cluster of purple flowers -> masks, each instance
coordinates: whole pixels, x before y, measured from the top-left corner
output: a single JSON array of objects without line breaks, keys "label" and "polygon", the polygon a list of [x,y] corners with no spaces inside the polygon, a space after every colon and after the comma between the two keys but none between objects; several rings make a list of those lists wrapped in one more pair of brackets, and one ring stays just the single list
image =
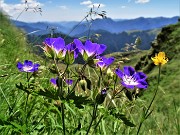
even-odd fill
[{"label": "cluster of purple flowers", "polygon": [[[84,60],[88,63],[88,61],[93,60],[96,66],[97,67],[101,69],[105,69],[109,66],[115,61],[114,57],[110,57],[108,58],[104,56],[99,56],[105,51],[107,47],[103,44],[92,43],[90,40],[85,40],[87,41],[83,44],[79,39],[74,39],[74,41],[73,42],[68,44],[69,45],[65,45],[65,40],[60,37],[56,38],[46,38],[44,42],[42,43],[46,46],[43,49],[46,55],[51,58],[56,59],[65,60],[63,61],[67,64],[73,64],[75,59],[77,58],[79,54],[81,54]],[[116,69],[115,72],[120,79],[121,77],[121,84],[125,87],[127,88],[134,89],[134,87],[143,88],[147,88],[148,85],[146,81],[147,76],[142,72],[136,72],[133,68],[129,66],[125,66],[124,68],[124,72],[119,69]],[[25,60],[24,63],[25,64],[18,62],[17,67],[21,72],[34,72],[38,70],[39,64],[35,64],[34,65],[32,61]],[[57,85],[57,78],[53,78],[49,81],[54,85]],[[68,85],[72,85],[73,81],[74,80],[68,79],[64,80]]]},{"label": "cluster of purple flowers", "polygon": [[[44,42],[42,43],[46,46],[43,48],[45,53],[48,57],[60,59],[64,59],[65,63],[70,64],[72,64],[74,61],[78,56],[80,54],[82,55],[84,60],[87,61],[91,59],[94,59],[96,63],[95,63],[97,67],[104,68],[108,67],[108,66],[114,62],[114,58],[113,57],[107,58],[105,56],[101,57],[100,55],[105,51],[107,47],[103,44],[92,43],[90,40],[85,40],[87,41],[83,44],[79,39],[74,39],[74,41],[73,42],[68,44],[69,45],[65,45],[65,43],[64,39],[60,38],[46,38]],[[69,59],[66,59],[66,55],[67,57]]]}]

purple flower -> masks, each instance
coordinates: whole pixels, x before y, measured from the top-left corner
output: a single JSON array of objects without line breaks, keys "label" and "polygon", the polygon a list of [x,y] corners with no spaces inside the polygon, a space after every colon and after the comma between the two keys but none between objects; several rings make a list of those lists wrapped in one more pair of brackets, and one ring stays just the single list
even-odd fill
[{"label": "purple flower", "polygon": [[75,43],[72,43],[68,44],[65,48],[66,53],[69,52],[69,53],[74,52],[74,58],[77,58],[78,56],[79,51],[78,48],[77,48]]},{"label": "purple flower", "polygon": [[116,69],[115,72],[116,73],[118,77],[122,79],[122,82],[121,83],[124,87],[133,89],[135,87],[142,88],[146,89],[148,86],[147,82],[146,81],[147,76],[142,72],[135,72],[134,68],[133,68],[129,66],[125,66],[124,69],[124,74],[120,69]]},{"label": "purple flower", "polygon": [[79,50],[79,51],[83,56],[84,59],[87,60],[87,58],[85,58],[86,56],[84,56],[84,52],[87,56],[88,58],[91,57],[97,56],[101,54],[105,51],[107,47],[105,45],[101,44],[93,43],[89,40],[86,40],[85,45],[83,45],[81,41],[77,39],[75,39],[74,42]]},{"label": "purple flower", "polygon": [[66,81],[66,85],[67,84],[71,86],[73,84],[73,80],[71,79],[66,79],[65,83]]},{"label": "purple flower", "polygon": [[19,62],[17,63],[17,67],[19,71],[24,72],[33,72],[37,71],[39,66],[41,65],[37,64],[33,64],[33,62],[28,60],[25,60],[23,65],[21,62]]},{"label": "purple flower", "polygon": [[57,86],[57,79],[59,78],[51,78],[50,81],[54,86]]},{"label": "purple flower", "polygon": [[44,42],[42,43],[46,46],[43,48],[47,56],[52,57],[56,56],[57,58],[61,58],[65,56],[65,55],[64,51],[63,51],[65,47],[65,43],[64,39],[63,39],[60,37],[56,38],[46,38]]},{"label": "purple flower", "polygon": [[[57,81],[58,77],[56,78],[51,78],[50,81],[54,86],[57,86]],[[67,79],[65,80],[66,84],[68,84],[70,87],[73,83],[73,80],[71,79]]]},{"label": "purple flower", "polygon": [[54,49],[57,54],[62,50],[63,50],[65,46],[65,42],[64,39],[63,39],[60,37],[56,38],[46,38],[44,42],[44,44]]},{"label": "purple flower", "polygon": [[88,57],[95,56],[102,54],[106,49],[106,46],[102,44],[93,43],[89,40],[88,39],[85,43],[84,50],[88,56]]},{"label": "purple flower", "polygon": [[106,95],[107,94],[107,90],[106,89],[102,89],[104,90],[101,90],[101,95]]},{"label": "purple flower", "polygon": [[115,57],[108,57],[110,58],[103,57],[99,57],[101,58],[97,58],[99,59],[97,63],[95,64],[102,69],[106,68],[113,63],[115,59],[113,58]]}]

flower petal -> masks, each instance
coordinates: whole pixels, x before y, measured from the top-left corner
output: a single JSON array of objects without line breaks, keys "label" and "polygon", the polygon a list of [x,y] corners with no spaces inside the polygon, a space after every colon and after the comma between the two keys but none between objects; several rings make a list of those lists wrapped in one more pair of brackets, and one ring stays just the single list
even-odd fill
[{"label": "flower petal", "polygon": [[119,78],[123,78],[124,74],[123,73],[120,69],[117,68],[115,71],[115,72]]},{"label": "flower petal", "polygon": [[139,88],[143,88],[146,89],[148,86],[147,82],[145,80],[142,80],[138,81],[138,83],[137,87]]},{"label": "flower petal", "polygon": [[56,38],[54,38],[53,47],[56,53],[57,53],[58,55],[59,51],[63,50],[65,46],[65,42],[64,39],[63,39],[60,37]]},{"label": "flower petal", "polygon": [[137,80],[145,80],[147,78],[146,74],[145,74],[142,72],[138,72],[134,74],[134,76],[136,79]]},{"label": "flower petal", "polygon": [[132,89],[134,89],[134,85],[132,85],[126,84],[123,80],[121,83],[124,87]]},{"label": "flower petal", "polygon": [[134,75],[135,71],[133,67],[129,66],[125,66],[124,69],[124,74],[129,75],[127,76],[131,76]]},{"label": "flower petal", "polygon": [[103,53],[106,49],[107,48],[106,45],[102,44],[99,44],[99,46],[96,51],[96,55],[99,55]]},{"label": "flower petal", "polygon": [[84,47],[82,43],[79,39],[74,39],[74,44],[75,42],[76,46],[81,54],[83,55],[84,51]]},{"label": "flower petal", "polygon": [[57,78],[51,78],[50,81],[54,86],[57,86]]},{"label": "flower petal", "polygon": [[93,44],[90,40],[86,40],[85,44],[84,49],[86,52],[88,56],[89,57],[90,57],[96,53],[97,49],[98,46],[99,48],[98,44],[94,43]]}]

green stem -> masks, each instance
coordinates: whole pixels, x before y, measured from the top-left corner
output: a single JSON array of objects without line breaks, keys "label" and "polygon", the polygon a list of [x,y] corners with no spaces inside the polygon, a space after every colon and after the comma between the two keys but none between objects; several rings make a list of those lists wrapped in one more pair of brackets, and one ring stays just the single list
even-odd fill
[{"label": "green stem", "polygon": [[65,119],[64,115],[65,117],[64,112],[64,103],[61,103],[61,110],[62,118],[63,130],[63,134],[65,135],[66,134],[65,131]]},{"label": "green stem", "polygon": [[160,80],[161,64],[160,66],[159,64],[159,70],[158,77],[158,81],[156,89],[153,97],[146,111],[144,117],[143,115],[143,119],[142,119],[138,128],[137,135],[139,134],[141,127],[144,121],[145,121],[152,111],[149,113],[148,113],[154,101],[157,94],[159,84]]},{"label": "green stem", "polygon": [[95,102],[94,106],[92,118],[90,124],[86,133],[86,135],[88,135],[94,120],[96,119],[96,115],[98,104],[96,103]]},{"label": "green stem", "polygon": [[6,102],[8,105],[11,111],[12,109],[12,108],[7,99],[1,87],[0,86],[1,93],[2,91],[3,97],[4,97]]}]

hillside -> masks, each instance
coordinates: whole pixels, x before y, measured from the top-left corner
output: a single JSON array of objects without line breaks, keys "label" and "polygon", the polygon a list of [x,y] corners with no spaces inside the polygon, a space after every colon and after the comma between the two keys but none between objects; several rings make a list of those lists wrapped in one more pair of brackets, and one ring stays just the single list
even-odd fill
[{"label": "hillside", "polygon": [[1,13],[0,14],[0,23],[1,21],[0,30],[0,66],[1,64],[0,69],[1,67],[0,73],[2,72],[6,72],[10,69],[12,69],[16,68],[16,65],[17,61],[21,61],[28,58],[34,59],[34,55],[32,53],[31,55],[30,47],[26,42],[25,33],[24,33],[17,28],[13,26],[9,20]]},{"label": "hillside", "polygon": [[[157,39],[153,41],[151,49],[147,51],[143,51],[123,53],[113,53],[109,55],[115,56],[116,60],[115,65],[130,65],[134,66],[136,70],[144,71],[148,77],[149,88],[143,94],[142,99],[144,99],[148,104],[152,98],[157,85],[158,67],[154,65],[151,59],[157,53],[161,51],[165,52],[169,60],[168,63],[162,66],[160,84],[158,93],[154,103],[152,107],[153,111],[152,115],[144,124],[149,126],[147,127],[143,127],[142,131],[145,131],[147,129],[152,130],[152,134],[167,134],[167,135],[171,134],[175,135],[180,132],[179,126],[180,122],[179,124],[180,119],[178,118],[179,114],[180,98],[180,60],[180,21],[176,24],[167,26],[162,28],[161,32],[158,34]],[[118,62],[125,57],[127,59],[124,64]]]}]

